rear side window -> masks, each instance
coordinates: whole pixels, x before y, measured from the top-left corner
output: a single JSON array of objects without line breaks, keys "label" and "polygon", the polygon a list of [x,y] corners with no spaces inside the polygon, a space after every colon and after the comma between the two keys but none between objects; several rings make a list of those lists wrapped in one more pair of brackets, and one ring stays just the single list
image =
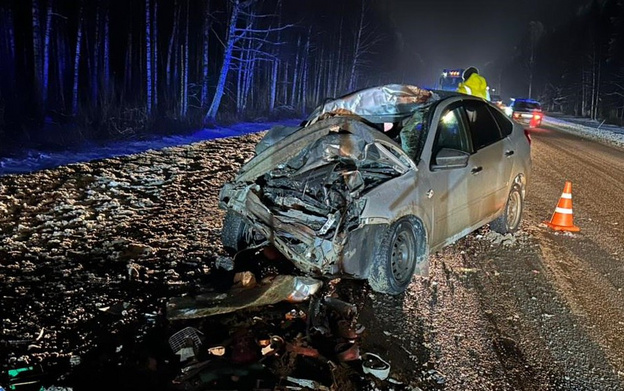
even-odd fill
[{"label": "rear side window", "polygon": [[477,101],[465,101],[465,110],[468,120],[472,137],[474,150],[478,150],[494,143],[502,139],[502,136],[497,123],[488,108],[486,103]]},{"label": "rear side window", "polygon": [[492,107],[488,107],[490,111],[495,119],[502,133],[502,136],[505,137],[509,136],[512,132],[513,128],[513,124],[509,118],[498,110]]}]

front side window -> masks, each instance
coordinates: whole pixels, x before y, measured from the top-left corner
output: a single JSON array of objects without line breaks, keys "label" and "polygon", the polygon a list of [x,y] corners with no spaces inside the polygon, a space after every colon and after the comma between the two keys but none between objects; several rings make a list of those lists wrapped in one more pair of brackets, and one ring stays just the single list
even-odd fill
[{"label": "front side window", "polygon": [[458,150],[469,153],[473,152],[472,151],[471,139],[462,114],[463,110],[460,106],[453,109],[449,109],[443,112],[437,128],[437,133],[434,146],[434,156],[443,148]]}]

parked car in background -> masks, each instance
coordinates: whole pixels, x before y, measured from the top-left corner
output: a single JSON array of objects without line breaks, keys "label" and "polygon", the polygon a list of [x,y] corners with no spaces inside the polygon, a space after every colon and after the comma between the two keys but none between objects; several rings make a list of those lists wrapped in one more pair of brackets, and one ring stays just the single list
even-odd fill
[{"label": "parked car in background", "polygon": [[233,254],[251,245],[272,245],[304,273],[330,277],[339,276],[367,280],[375,291],[396,295],[406,289],[414,274],[427,275],[429,253],[450,244],[489,222],[493,230],[504,234],[519,229],[524,205],[525,191],[531,168],[530,141],[521,126],[513,122],[495,106],[480,99],[453,92],[424,90],[414,86],[393,84],[358,91],[320,105],[300,127],[279,127],[270,129],[256,148],[256,156],[246,163],[234,179],[223,186],[219,206],[226,210],[222,234],[223,246]]},{"label": "parked car in background", "polygon": [[517,98],[513,99],[506,111],[515,121],[528,125],[533,128],[540,126],[543,118],[542,108],[540,102],[531,99]]}]

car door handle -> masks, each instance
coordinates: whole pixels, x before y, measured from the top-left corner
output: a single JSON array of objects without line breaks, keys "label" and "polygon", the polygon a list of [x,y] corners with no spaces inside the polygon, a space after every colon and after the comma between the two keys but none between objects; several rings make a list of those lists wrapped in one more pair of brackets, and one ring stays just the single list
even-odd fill
[{"label": "car door handle", "polygon": [[483,170],[482,166],[478,166],[480,167],[474,167],[471,171],[471,173],[475,175],[482,171]]},{"label": "car door handle", "polygon": [[515,151],[511,150],[508,150],[505,152],[505,156],[509,157],[513,155],[514,155]]}]

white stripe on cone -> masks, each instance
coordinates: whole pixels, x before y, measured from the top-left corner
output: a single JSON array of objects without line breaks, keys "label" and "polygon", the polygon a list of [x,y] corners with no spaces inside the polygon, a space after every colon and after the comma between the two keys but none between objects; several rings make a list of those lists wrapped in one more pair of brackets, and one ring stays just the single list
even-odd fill
[{"label": "white stripe on cone", "polygon": [[561,198],[568,199],[572,199],[572,197],[571,193],[562,193]]},{"label": "white stripe on cone", "polygon": [[572,209],[556,207],[555,211],[556,213],[565,214],[573,214],[573,210]]}]

